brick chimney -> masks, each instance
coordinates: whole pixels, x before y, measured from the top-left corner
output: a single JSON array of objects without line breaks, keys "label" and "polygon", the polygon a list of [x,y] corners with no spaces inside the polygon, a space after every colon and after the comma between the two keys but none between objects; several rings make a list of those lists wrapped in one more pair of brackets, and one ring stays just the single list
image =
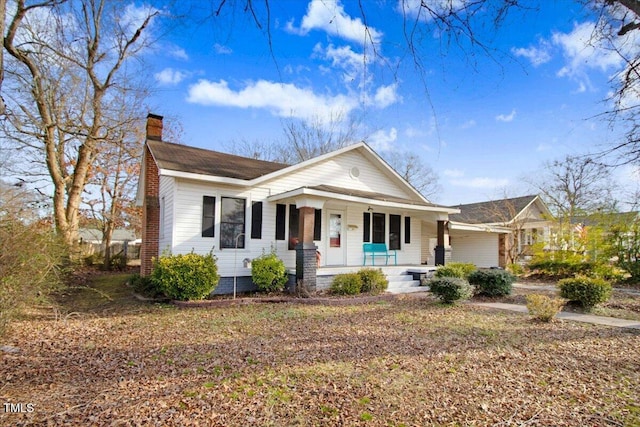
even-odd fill
[{"label": "brick chimney", "polygon": [[[144,172],[144,192],[142,226],[141,264],[140,273],[141,276],[149,276],[153,267],[152,259],[159,256],[160,214],[159,191],[159,174],[158,167],[151,154],[148,144],[145,143],[143,164]],[[162,140],[163,118],[164,117],[152,114],[148,114],[146,128],[147,136],[147,140]]]},{"label": "brick chimney", "polygon": [[151,113],[149,113],[147,117],[146,131],[147,139],[157,140],[162,141],[163,121],[163,116],[156,115]]}]

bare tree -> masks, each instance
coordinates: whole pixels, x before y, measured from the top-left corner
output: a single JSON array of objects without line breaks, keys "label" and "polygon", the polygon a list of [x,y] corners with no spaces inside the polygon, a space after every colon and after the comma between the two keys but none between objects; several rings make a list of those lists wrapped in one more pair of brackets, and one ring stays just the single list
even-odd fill
[{"label": "bare tree", "polygon": [[115,229],[127,225],[130,220],[131,210],[139,214],[139,209],[134,208],[135,191],[140,168],[140,155],[144,138],[143,121],[140,116],[142,109],[142,102],[145,97],[144,93],[133,94],[116,90],[110,104],[106,105],[104,121],[106,132],[110,137],[99,142],[97,149],[98,153],[88,176],[83,203],[85,214],[101,230],[104,247],[104,267],[109,268],[111,264],[111,243]]},{"label": "bare tree", "polygon": [[141,82],[132,78],[132,73],[123,75],[132,57],[136,57],[151,41],[145,36],[149,26],[159,12],[149,7],[134,11],[120,1],[95,0],[44,0],[37,2],[14,1],[7,20],[8,24],[3,44],[8,56],[5,62],[5,94],[7,98],[7,122],[4,129],[7,136],[30,157],[31,165],[21,165],[23,170],[45,165],[47,178],[53,186],[53,211],[56,228],[70,247],[76,243],[80,208],[84,191],[95,159],[109,141],[114,124],[105,121],[114,88],[134,90],[133,84]]},{"label": "bare tree", "polygon": [[[4,101],[2,97],[2,84],[4,76],[4,49],[0,49],[0,118],[5,114],[6,109]],[[6,0],[0,0],[0,35],[5,35],[5,27],[6,5]]]},{"label": "bare tree", "polygon": [[538,181],[531,182],[544,196],[551,210],[558,219],[572,222],[576,217],[591,213],[606,206],[611,203],[611,173],[609,168],[589,157],[569,155],[562,159],[545,163],[544,169]]},{"label": "bare tree", "polygon": [[432,168],[424,163],[419,156],[414,153],[406,152],[389,151],[382,154],[384,158],[394,170],[415,188],[424,196],[430,199],[438,194],[441,190],[438,176]]},{"label": "bare tree", "polygon": [[351,116],[345,117],[344,113],[335,113],[325,121],[317,117],[309,121],[291,118],[282,122],[283,129],[286,141],[278,147],[278,153],[275,160],[290,164],[301,162],[352,144],[362,139],[357,136],[361,128],[360,123]]}]

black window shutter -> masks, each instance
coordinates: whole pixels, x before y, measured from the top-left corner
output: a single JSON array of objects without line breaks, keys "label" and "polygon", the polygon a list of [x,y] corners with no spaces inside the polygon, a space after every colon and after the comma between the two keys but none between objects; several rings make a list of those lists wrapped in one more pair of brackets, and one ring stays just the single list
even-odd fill
[{"label": "black window shutter", "polygon": [[214,237],[215,215],[215,197],[203,196],[203,203],[202,226],[202,237]]},{"label": "black window shutter", "polygon": [[405,244],[410,244],[410,243],[411,237],[410,239],[411,231],[411,218],[407,216],[405,218],[405,236],[404,240]]},{"label": "black window shutter", "polygon": [[262,214],[263,206],[262,202],[252,202],[252,211],[251,234],[251,239],[262,239]]},{"label": "black window shutter", "polygon": [[288,250],[294,250],[299,241],[300,237],[298,234],[299,232],[299,209],[293,204],[289,204],[289,241]]},{"label": "black window shutter", "polygon": [[399,215],[389,214],[389,249],[394,250],[400,250],[401,228],[401,216]]},{"label": "black window shutter", "polygon": [[321,209],[316,209],[315,211],[314,224],[314,235],[313,240],[318,241],[323,240],[321,239],[322,211]]},{"label": "black window shutter", "polygon": [[364,212],[363,215],[363,242],[370,242],[371,240],[371,214],[368,212]]},{"label": "black window shutter", "polygon": [[282,204],[276,204],[276,221],[275,240],[285,240],[285,236],[286,214],[286,205]]}]

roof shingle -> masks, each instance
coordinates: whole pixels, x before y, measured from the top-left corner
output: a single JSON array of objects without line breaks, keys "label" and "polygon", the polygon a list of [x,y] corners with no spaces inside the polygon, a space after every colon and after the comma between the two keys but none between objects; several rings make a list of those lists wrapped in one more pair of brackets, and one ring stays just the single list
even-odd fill
[{"label": "roof shingle", "polygon": [[251,180],[287,167],[288,165],[279,163],[253,159],[225,153],[177,144],[153,140],[146,140],[149,148],[160,169],[165,169],[199,174],[247,180]]},{"label": "roof shingle", "polygon": [[509,222],[535,199],[538,195],[530,195],[520,197],[476,203],[454,206],[460,209],[461,213],[450,215],[450,220],[470,224],[503,223]]}]

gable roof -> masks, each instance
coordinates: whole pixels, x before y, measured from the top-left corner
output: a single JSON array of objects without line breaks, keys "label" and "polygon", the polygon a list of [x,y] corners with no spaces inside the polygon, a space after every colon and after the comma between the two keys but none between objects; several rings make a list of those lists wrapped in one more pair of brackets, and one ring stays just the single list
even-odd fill
[{"label": "gable roof", "polygon": [[165,169],[205,175],[216,176],[246,180],[251,180],[285,168],[289,165],[254,159],[220,152],[172,143],[148,139],[147,143],[159,169]]},{"label": "gable roof", "polygon": [[[406,189],[411,199],[425,205],[435,206],[408,182],[403,178],[363,141],[292,165],[253,159],[245,157],[151,139],[147,139],[146,143],[162,175],[214,182],[221,182],[235,185],[250,186],[262,184],[268,181],[320,163],[336,157],[350,151],[357,151],[364,157],[378,165],[382,173]],[[142,204],[141,191],[139,186],[137,200],[138,205]],[[442,207],[451,213],[458,210],[454,207]],[[141,183],[144,179],[144,167],[141,172]]]},{"label": "gable roof", "polygon": [[471,224],[506,223],[514,220],[523,210],[539,199],[539,195],[529,195],[514,198],[474,203],[455,206],[460,209],[460,213],[450,215],[450,220],[453,221]]},{"label": "gable roof", "polygon": [[305,195],[336,199],[374,205],[381,205],[414,210],[436,212],[451,213],[458,212],[458,209],[449,207],[432,203],[367,191],[339,187],[323,184],[323,185],[299,187],[282,193],[269,196],[268,200],[275,201],[285,200],[289,198]]}]

